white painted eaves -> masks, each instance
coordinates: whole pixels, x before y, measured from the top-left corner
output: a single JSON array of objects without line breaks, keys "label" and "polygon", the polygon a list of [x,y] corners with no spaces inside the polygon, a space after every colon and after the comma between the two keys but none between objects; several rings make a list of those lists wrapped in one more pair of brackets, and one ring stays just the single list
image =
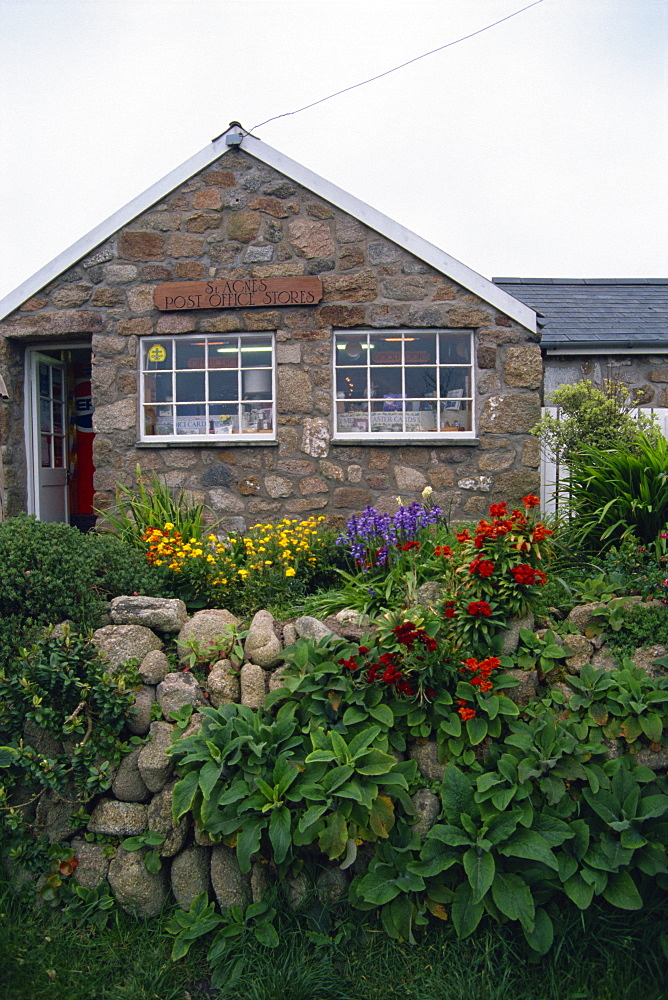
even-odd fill
[{"label": "white painted eaves", "polygon": [[[537,331],[536,312],[481,275],[396,222],[272,147],[249,135],[245,135],[241,148],[255,158],[270,166],[352,216],[444,274],[532,332]],[[0,319],[3,319],[46,285],[86,256],[125,226],[194,175],[209,166],[230,150],[225,141],[226,132],[116,212],[34,274],[0,301]]]}]

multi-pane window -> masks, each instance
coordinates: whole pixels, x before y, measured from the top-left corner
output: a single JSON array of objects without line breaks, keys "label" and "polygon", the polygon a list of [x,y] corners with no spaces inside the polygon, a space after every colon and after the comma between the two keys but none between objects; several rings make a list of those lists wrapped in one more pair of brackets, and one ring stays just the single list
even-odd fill
[{"label": "multi-pane window", "polygon": [[201,335],[143,338],[141,344],[141,439],[182,441],[216,437],[252,438],[256,440],[275,440],[274,342],[271,334],[245,335]]},{"label": "multi-pane window", "polygon": [[471,332],[427,330],[373,331],[336,332],[334,340],[335,434],[338,438],[368,436],[377,439],[395,440],[398,435],[414,436],[474,436],[473,400],[472,337]]}]

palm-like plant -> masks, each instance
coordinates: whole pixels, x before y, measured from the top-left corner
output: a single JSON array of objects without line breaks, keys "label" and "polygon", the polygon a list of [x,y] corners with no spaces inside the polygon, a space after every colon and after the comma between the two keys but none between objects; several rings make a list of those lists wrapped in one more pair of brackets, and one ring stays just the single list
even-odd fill
[{"label": "palm-like plant", "polygon": [[560,485],[560,497],[571,517],[571,532],[581,544],[603,550],[633,536],[646,546],[654,542],[668,521],[668,443],[666,439],[641,433],[636,440],[633,454],[625,449],[599,449],[589,446],[581,446],[576,453],[569,456],[569,475]]}]

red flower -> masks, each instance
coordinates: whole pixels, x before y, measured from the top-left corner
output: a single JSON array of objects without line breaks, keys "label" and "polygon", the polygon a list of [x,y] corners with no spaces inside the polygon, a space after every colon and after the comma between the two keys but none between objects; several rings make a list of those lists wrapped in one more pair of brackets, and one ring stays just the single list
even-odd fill
[{"label": "red flower", "polygon": [[360,655],[364,655],[369,653],[370,652],[370,648],[365,646],[359,646],[358,648],[358,652]]},{"label": "red flower", "polygon": [[465,707],[460,707],[457,711],[462,721],[467,721],[474,718],[476,714],[475,710],[471,708]]},{"label": "red flower", "polygon": [[470,540],[471,537],[469,531],[466,529],[460,533],[456,535],[457,540],[460,544]]},{"label": "red flower", "polygon": [[522,502],[523,502],[526,508],[531,508],[540,505],[540,500],[536,495],[530,494],[522,498]]},{"label": "red flower", "polygon": [[486,602],[481,600],[480,601],[468,603],[468,613],[473,616],[480,617],[489,617],[492,613],[490,605]]},{"label": "red flower", "polygon": [[542,541],[547,537],[552,535],[553,531],[545,527],[541,522],[535,525],[532,538],[533,538],[533,541]]},{"label": "red flower", "polygon": [[447,558],[451,557],[453,554],[453,550],[449,546],[445,545],[436,545],[434,552],[436,556]]},{"label": "red flower", "polygon": [[510,569],[510,572],[518,585],[532,585],[535,583],[536,575],[536,571],[530,566],[525,564],[521,564]]},{"label": "red flower", "polygon": [[342,658],[337,661],[337,664],[342,666],[348,670],[353,671],[357,669],[359,665],[353,657],[346,659]]},{"label": "red flower", "polygon": [[547,577],[544,572],[539,570],[535,570],[536,583],[540,585],[545,585]]},{"label": "red flower", "polygon": [[489,509],[491,517],[505,517],[507,513],[507,506],[506,501],[498,504],[492,504]]},{"label": "red flower", "polygon": [[479,564],[477,569],[479,576],[483,578],[491,576],[494,570],[495,566],[494,562],[488,559],[489,560],[481,560]]},{"label": "red flower", "polygon": [[420,549],[420,542],[414,541],[416,540],[412,540],[402,545],[397,546],[398,550],[403,551],[409,551],[412,549]]},{"label": "red flower", "polygon": [[454,618],[456,613],[454,607],[449,607],[445,609],[444,613],[444,617],[447,618]]}]

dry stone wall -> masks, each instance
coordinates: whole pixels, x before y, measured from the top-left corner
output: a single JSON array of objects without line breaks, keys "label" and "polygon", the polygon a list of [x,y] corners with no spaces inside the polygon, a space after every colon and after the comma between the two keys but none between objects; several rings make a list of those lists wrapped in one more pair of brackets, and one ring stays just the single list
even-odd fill
[{"label": "dry stone wall", "polygon": [[[79,834],[70,841],[79,863],[75,874],[79,883],[91,889],[107,880],[117,901],[126,910],[145,917],[155,916],[172,896],[186,910],[196,895],[205,891],[223,907],[257,901],[267,889],[266,865],[256,864],[248,875],[241,874],[234,849],[215,843],[193,824],[189,814],[175,824],[172,818],[172,795],[177,778],[168,748],[174,740],[195,734],[203,723],[200,707],[238,703],[260,709],[268,693],[282,686],[283,649],[300,637],[317,639],[333,631],[357,642],[364,632],[349,609],[324,623],[306,615],[291,623],[279,623],[264,609],[255,615],[244,642],[244,663],[239,673],[226,658],[213,663],[206,680],[199,684],[187,669],[174,670],[162,648],[167,636],[177,636],[181,663],[187,667],[194,642],[203,652],[227,637],[237,620],[226,610],[210,609],[186,618],[183,602],[135,596],[117,598],[109,607],[113,624],[98,630],[93,638],[112,668],[131,655],[140,661],[139,671],[145,684],[138,690],[129,729],[146,740],[122,759],[108,792],[85,806],[90,813],[86,832],[98,835],[98,843],[90,843]],[[416,831],[423,839],[440,814],[440,802],[429,784],[441,781],[445,767],[434,739],[408,745],[407,755],[416,761],[423,784],[412,797]],[[586,662],[611,670],[616,664],[601,635],[592,640],[584,635],[601,603],[575,608],[568,619],[579,632],[568,637],[567,673],[578,674]],[[45,833],[53,843],[71,838],[69,822],[74,803],[48,791],[40,800],[35,819],[36,832]],[[164,837],[157,849],[162,859],[160,872],[148,871],[144,862],[146,849],[131,851],[118,844],[124,838],[145,835],[149,830]],[[317,888],[324,900],[346,895],[348,878],[359,872],[359,866],[349,872],[324,865]],[[519,682],[506,693],[520,705],[527,705],[539,692],[539,676],[535,670],[509,670],[508,674]],[[666,675],[659,659],[668,652],[661,645],[635,651],[634,663],[653,677]],[[642,748],[636,760],[658,772],[668,770],[668,751]],[[533,628],[529,618],[517,622],[504,636],[504,651],[515,650],[521,627]],[[299,875],[286,886],[290,900],[297,905],[310,889]],[[177,727],[172,715],[188,704],[193,711],[185,729]],[[568,695],[573,692],[561,676],[545,679]],[[610,740],[608,750],[611,757],[624,752],[623,740]],[[24,873],[16,866],[10,874],[17,885]],[[369,862],[371,844],[359,863]],[[36,739],[40,734],[25,732],[26,739]]]},{"label": "dry stone wall", "polygon": [[[375,231],[241,151],[231,151],[148,210],[0,323],[0,364],[12,383],[5,466],[8,513],[26,509],[26,475],[23,441],[22,361],[25,344],[92,344],[96,503],[103,504],[112,496],[116,482],[132,485],[136,463],[163,476],[170,485],[188,488],[230,529],[242,529],[259,520],[323,513],[336,524],[371,504],[390,511],[398,493],[406,503],[417,498],[427,484],[435,490],[435,499],[459,517],[477,518],[494,499],[514,501],[539,488],[539,448],[529,432],[540,416],[542,365],[537,336]],[[332,442],[332,330],[362,328],[385,330],[402,327],[474,331],[477,441],[438,445],[351,445]],[[187,334],[199,331],[213,333],[273,331],[276,337],[277,389],[277,444],[261,446],[137,446],[139,338],[152,334]],[[325,288],[322,301],[315,306],[158,312],[152,303],[156,284],[173,280],[285,277],[319,275]]]}]

